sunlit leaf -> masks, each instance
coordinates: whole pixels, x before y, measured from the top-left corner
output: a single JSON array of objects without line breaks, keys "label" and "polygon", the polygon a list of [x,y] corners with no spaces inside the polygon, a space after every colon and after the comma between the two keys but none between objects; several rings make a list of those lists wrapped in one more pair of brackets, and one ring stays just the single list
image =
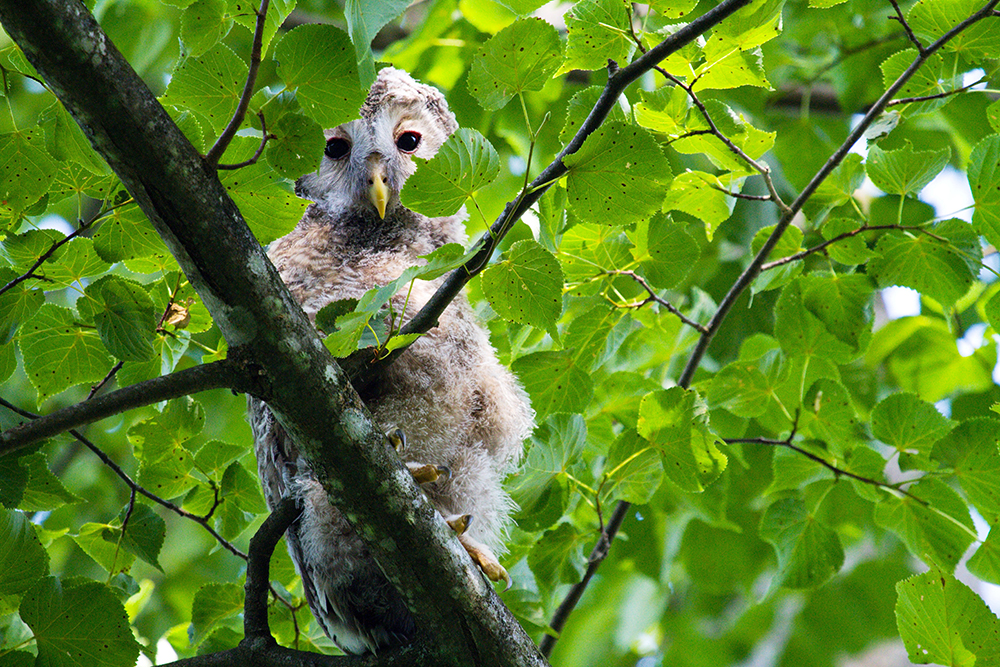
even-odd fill
[{"label": "sunlit leaf", "polygon": [[408,208],[431,217],[449,216],[455,214],[468,198],[474,195],[476,191],[492,183],[498,176],[500,169],[499,156],[488,140],[476,130],[461,128],[448,138],[433,158],[427,161],[422,160],[417,172],[409,179],[401,193],[401,201]]},{"label": "sunlit leaf", "polygon": [[801,501],[794,499],[784,499],[772,504],[761,519],[760,536],[773,545],[778,556],[779,566],[778,580],[780,584],[792,588],[812,588],[823,584],[838,572],[844,563],[844,553],[839,538],[835,532],[823,525],[810,513]]},{"label": "sunlit leaf", "polygon": [[506,254],[506,259],[491,266],[482,274],[482,289],[495,311],[502,317],[511,321],[546,328],[553,325],[561,313],[563,276],[557,259],[533,240],[525,240],[515,243]]},{"label": "sunlit leaf", "polygon": [[541,90],[562,62],[562,46],[556,29],[540,18],[529,18],[516,21],[489,39],[481,48],[473,61],[468,81],[469,90],[485,109],[496,110],[506,105],[512,98],[525,91]]}]

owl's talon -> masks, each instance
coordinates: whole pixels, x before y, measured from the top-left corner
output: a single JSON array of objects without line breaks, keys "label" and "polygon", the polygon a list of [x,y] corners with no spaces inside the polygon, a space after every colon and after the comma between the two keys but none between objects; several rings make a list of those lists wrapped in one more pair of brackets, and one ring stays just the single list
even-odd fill
[{"label": "owl's talon", "polygon": [[496,557],[485,545],[464,534],[459,534],[459,540],[474,562],[490,581],[494,582],[505,581],[505,591],[510,589],[512,583],[509,574]]},{"label": "owl's talon", "polygon": [[446,517],[446,521],[455,533],[460,536],[466,532],[473,519],[473,515],[469,514],[463,515],[454,515]]},{"label": "owl's talon", "polygon": [[397,453],[401,452],[404,447],[405,449],[406,441],[405,435],[402,429],[397,428],[393,431],[386,434],[387,437]]},{"label": "owl's talon", "polygon": [[416,482],[419,484],[424,484],[434,482],[440,480],[445,480],[449,478],[451,473],[449,467],[413,462],[406,462],[406,466]]}]

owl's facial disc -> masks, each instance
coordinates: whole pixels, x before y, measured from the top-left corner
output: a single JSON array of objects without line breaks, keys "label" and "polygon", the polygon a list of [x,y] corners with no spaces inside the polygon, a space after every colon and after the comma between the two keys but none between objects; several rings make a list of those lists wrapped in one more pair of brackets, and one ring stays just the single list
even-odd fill
[{"label": "owl's facial disc", "polygon": [[380,156],[371,156],[368,161],[368,181],[369,185],[368,194],[370,200],[374,205],[378,212],[381,219],[385,218],[386,209],[390,196],[390,191],[388,185],[388,178],[386,174],[386,167],[385,163]]}]

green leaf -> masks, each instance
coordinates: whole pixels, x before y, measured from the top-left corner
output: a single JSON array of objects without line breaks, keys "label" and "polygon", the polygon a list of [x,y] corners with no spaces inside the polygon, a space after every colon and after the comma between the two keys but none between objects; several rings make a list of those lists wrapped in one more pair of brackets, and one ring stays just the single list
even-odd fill
[{"label": "green leaf", "polygon": [[24,210],[37,201],[46,193],[57,171],[57,166],[45,149],[45,137],[41,128],[36,127],[0,135],[0,210],[19,212]]},{"label": "green leaf", "polygon": [[801,429],[806,433],[827,443],[830,449],[839,456],[843,456],[846,451],[860,439],[859,424],[851,399],[844,385],[834,380],[820,379],[809,388],[803,400]]},{"label": "green leaf", "polygon": [[912,661],[921,664],[931,663],[961,667],[976,665],[995,665],[1000,659],[1000,642],[996,639],[1000,631],[1000,623],[980,597],[966,586],[945,572],[932,570],[899,582],[896,587],[898,597],[895,609],[900,636]]},{"label": "green leaf", "polygon": [[[730,180],[743,184],[737,177],[755,173],[755,169],[740,157],[733,153],[730,147],[713,134],[705,134],[710,128],[702,113],[692,111],[684,128],[684,133],[696,133],[676,139],[671,146],[680,153],[695,155],[704,153],[717,168],[731,172]],[[719,131],[751,158],[757,160],[773,147],[777,134],[773,132],[766,132],[751,125],[742,113],[738,113],[730,107],[716,100],[709,100],[703,102],[715,127]]]},{"label": "green leaf", "polygon": [[227,124],[236,110],[248,72],[248,66],[234,51],[224,44],[218,44],[200,56],[190,56],[181,61],[173,73],[163,99],[164,103],[195,111],[208,121],[213,131],[218,134]]},{"label": "green leaf", "polygon": [[67,504],[82,502],[79,498],[67,490],[60,479],[49,470],[45,455],[39,452],[20,457],[21,464],[27,467],[29,478],[28,483],[24,490],[22,498],[18,505],[19,509],[27,511],[47,511],[57,509]]},{"label": "green leaf", "polygon": [[[134,507],[123,530],[118,530],[121,547],[162,571],[158,558],[164,539],[166,526],[164,520],[154,513],[150,507],[137,502]],[[127,506],[122,511],[118,518],[119,523],[124,522],[128,510]]]},{"label": "green leaf", "polygon": [[533,353],[519,358],[511,364],[511,369],[520,380],[531,397],[531,403],[539,420],[548,415],[561,412],[577,413],[585,410],[593,393],[593,384],[589,374],[575,364],[572,354],[567,351],[544,351]]},{"label": "green leaf", "polygon": [[446,140],[434,157],[429,160],[422,160],[415,174],[408,179],[400,195],[402,203],[409,208],[430,217],[452,216],[478,190],[496,180],[500,170],[499,157],[492,145],[476,130],[461,128]]},{"label": "green leaf", "polygon": [[0,552],[0,594],[20,594],[27,590],[40,578],[49,575],[49,557],[38,538],[31,523],[22,512],[0,509],[0,543],[5,547]]},{"label": "green leaf", "polygon": [[606,492],[612,498],[636,504],[644,504],[649,502],[662,482],[664,471],[660,453],[657,447],[634,431],[626,429],[611,446],[604,466],[610,487]]},{"label": "green leaf", "polygon": [[134,204],[116,208],[102,219],[101,225],[93,235],[94,248],[101,259],[111,263],[133,258],[144,257],[168,252],[161,239],[139,207]]},{"label": "green leaf", "polygon": [[[559,136],[559,141],[564,144],[569,143],[576,134],[594,107],[603,91],[603,87],[597,86],[591,86],[574,94],[567,105],[565,122]],[[615,104],[610,110],[606,118],[607,122],[624,122],[628,120],[620,105]],[[652,129],[659,131],[657,127]]]},{"label": "green leaf", "polygon": [[[897,98],[911,98],[932,96],[942,93],[950,92],[960,85],[961,77],[949,77],[945,69],[944,59],[938,54],[934,54],[909,78],[897,94]],[[907,49],[892,55],[880,64],[886,89],[895,82],[915,60],[918,52],[914,49]],[[932,112],[951,102],[955,96],[946,96],[941,98],[907,104],[904,108],[904,114],[910,116]]]},{"label": "green leaf", "polygon": [[80,165],[93,174],[102,175],[110,175],[110,169],[104,159],[94,150],[78,124],[61,103],[55,103],[43,112],[41,124],[45,126],[46,136],[46,147],[50,156],[60,162],[70,161]]},{"label": "green leaf", "polygon": [[[914,33],[920,38],[929,41],[938,39],[958,24],[980,9],[981,4],[976,0],[919,0],[910,9],[907,15],[907,19]],[[988,18],[968,27],[944,45],[943,50],[957,52],[973,62],[985,58],[994,58],[1000,50],[1000,38],[993,23]]]},{"label": "green leaf", "polygon": [[259,483],[256,477],[251,475],[238,461],[234,461],[226,469],[223,475],[221,487],[222,493],[227,502],[233,502],[242,510],[255,514],[264,514],[268,509],[261,492]]},{"label": "green leaf", "polygon": [[21,617],[33,632],[38,652],[38,664],[50,667],[122,667],[135,664],[140,647],[135,640],[122,604],[110,587],[96,582],[87,581],[76,585],[64,584],[54,577],[45,577],[24,594],[19,611]]},{"label": "green leaf", "polygon": [[562,310],[562,298],[563,276],[558,260],[534,240],[522,240],[512,245],[506,254],[506,259],[491,266],[481,275],[482,291],[497,314],[509,321],[545,328],[553,327]]},{"label": "green leaf", "polygon": [[[960,252],[962,237],[975,239],[969,224],[956,220],[951,220],[934,227],[933,234],[946,240],[960,243],[947,243],[925,234],[893,233],[883,236],[875,248],[880,255],[869,262],[868,271],[875,279],[880,287],[899,285],[910,287],[936,300],[944,307],[950,307],[967,292],[977,275],[970,266],[968,254]],[[977,246],[976,253],[982,255]]]},{"label": "green leaf", "polygon": [[352,44],[347,34],[331,25],[312,24],[300,26],[288,32],[275,47],[275,58],[279,63],[278,72],[289,88],[295,88],[297,97],[305,112],[325,128],[333,127],[355,118],[365,98],[366,92],[359,84]]},{"label": "green leaf", "polygon": [[699,492],[720,475],[727,465],[728,459],[716,446],[717,438],[700,423],[705,411],[704,405],[697,405],[695,392],[676,387],[664,390],[657,390],[644,396],[640,405],[638,431],[641,436],[658,447],[662,454],[665,474],[679,487],[690,492]]},{"label": "green leaf", "polygon": [[[755,0],[746,6],[738,10],[730,17],[718,25],[708,41],[718,40],[730,46],[744,51],[761,45],[779,35],[782,28],[782,10],[785,4],[784,0]],[[710,46],[706,42],[706,49]]]},{"label": "green leaf", "polygon": [[[766,490],[766,494],[779,494],[784,491],[796,491],[818,481],[833,479],[833,473],[819,462],[799,452],[783,447],[775,448],[772,460],[772,480]],[[797,443],[798,447],[825,460],[829,458],[829,453],[807,441]]]},{"label": "green leaf", "polygon": [[998,434],[1000,430],[1000,421],[984,416],[961,422],[949,433],[941,438],[933,447],[932,458],[943,463],[950,468],[970,501],[990,525],[996,525],[1000,519],[1000,452],[998,448]]},{"label": "green leaf", "polygon": [[784,287],[775,307],[774,335],[779,341],[783,350],[790,356],[803,354],[809,357],[818,357],[835,361],[839,363],[846,363],[857,357],[862,352],[835,337],[820,320],[805,307],[803,300],[801,279],[797,279]]},{"label": "green leaf", "polygon": [[700,256],[700,248],[683,224],[673,221],[668,215],[656,214],[651,218],[638,222],[635,231],[629,234],[635,245],[632,251],[633,258],[640,263],[648,284],[658,289],[667,289],[674,288],[684,280]]},{"label": "green leaf", "polygon": [[348,33],[354,45],[362,85],[367,88],[374,82],[376,75],[374,58],[371,47],[371,42],[381,28],[401,14],[409,4],[409,0],[346,0],[344,7],[344,15],[347,20]]},{"label": "green leaf", "polygon": [[586,444],[587,428],[582,416],[578,414],[553,414],[538,426],[532,435],[526,459],[512,489],[511,494],[519,509],[516,516],[517,525],[524,530],[541,530],[550,527],[561,519],[566,509],[569,497],[566,476],[582,457]]},{"label": "green leaf", "polygon": [[580,0],[565,16],[568,37],[566,59],[559,73],[563,73],[573,69],[596,70],[608,66],[608,60],[613,60],[623,67],[627,63],[635,49],[628,26],[628,14],[623,0]]},{"label": "green leaf", "polygon": [[874,517],[876,524],[897,534],[903,541],[911,553],[930,565],[952,572],[967,549],[975,539],[976,532],[966,504],[949,486],[939,480],[925,478],[909,487],[909,495],[901,497],[889,496],[877,505]]},{"label": "green leaf", "polygon": [[89,285],[84,292],[86,298],[78,304],[82,317],[93,320],[103,343],[112,355],[124,361],[143,361],[153,357],[153,345],[157,323],[152,300],[140,284],[115,275],[107,275]]},{"label": "green leaf", "polygon": [[812,588],[820,586],[834,576],[844,564],[844,554],[838,534],[818,522],[799,499],[784,499],[773,503],[765,512],[761,520],[760,536],[774,546],[779,562],[778,583],[789,588]]},{"label": "green leaf", "polygon": [[[819,186],[814,194],[810,199],[808,206],[820,206],[824,210],[829,210],[849,202],[853,197],[855,191],[862,186],[865,178],[865,169],[860,155],[852,153],[847,156]],[[823,228],[825,238],[830,238],[826,233],[826,227],[831,223],[827,220]],[[860,226],[854,223],[854,227]]]},{"label": "green leaf", "polygon": [[78,237],[73,239],[61,247],[54,259],[46,262],[43,269],[46,280],[45,285],[47,289],[55,289],[78,282],[87,277],[98,275],[108,270],[109,266],[97,253],[92,239]]},{"label": "green leaf", "polygon": [[[744,86],[753,86],[773,90],[765,74],[762,49],[756,48],[747,51],[733,50],[726,44],[720,45],[710,39],[705,50],[707,62],[697,69],[695,75],[697,79],[692,87],[695,92],[709,90],[738,88]],[[714,51],[710,45],[716,45],[722,49],[718,52]]]},{"label": "green leaf", "polygon": [[[850,236],[846,236],[832,243],[827,247],[826,251],[834,261],[850,266],[862,264],[879,255],[875,252],[870,250],[862,233]],[[854,231],[860,228],[860,223],[856,220],[849,218],[834,218],[826,221],[821,229],[824,240],[830,240]]]},{"label": "green leaf", "polygon": [[911,394],[892,394],[878,403],[872,411],[871,422],[874,436],[899,452],[925,457],[929,455],[935,443],[950,432],[954,427],[954,422],[944,416],[932,405]]},{"label": "green leaf", "polygon": [[575,360],[584,369],[592,370],[601,366],[617,350],[612,333],[613,329],[623,319],[622,311],[607,304],[602,304],[594,307],[583,314],[573,318],[562,338],[563,348],[575,350]]},{"label": "green leaf", "polygon": [[79,326],[71,310],[45,303],[23,327],[20,336],[20,344],[26,373],[33,386],[38,390],[40,400],[59,393],[73,385],[98,381],[104,378],[113,363],[107,354],[96,331]]},{"label": "green leaf", "polygon": [[273,135],[266,145],[265,160],[280,174],[291,179],[316,170],[319,166],[325,142],[322,128],[317,122],[305,115],[296,113],[288,113],[279,117],[273,125],[268,125],[268,132]]},{"label": "green leaf", "polygon": [[[274,37],[296,6],[296,0],[271,0],[269,5],[263,33],[261,52],[265,55]],[[229,14],[236,23],[244,27],[252,34],[256,26],[259,3],[254,0],[229,0]]]},{"label": "green leaf", "polygon": [[97,523],[90,522],[82,525],[79,530],[78,534],[71,536],[73,540],[82,550],[111,575],[128,572],[135,561],[135,555],[123,549],[120,543],[121,535],[120,528],[116,524]]},{"label": "green leaf", "polygon": [[975,203],[975,209],[972,222],[977,232],[985,237],[994,246],[1000,245],[1000,134],[994,134],[979,142],[973,149],[969,158],[968,177],[971,190]]},{"label": "green leaf", "polygon": [[[301,218],[309,202],[299,198],[289,191],[283,182],[266,163],[258,163],[236,170],[228,170],[220,173],[220,179],[242,214],[251,230],[261,244],[266,244],[289,233]],[[236,137],[223,157],[227,161],[238,163],[252,156],[260,141],[251,137]]]},{"label": "green leaf", "polygon": [[867,173],[875,185],[887,193],[902,196],[919,194],[947,165],[951,154],[950,147],[937,151],[915,151],[908,143],[903,149],[884,151],[876,145],[871,146],[866,163]]},{"label": "green leaf", "polygon": [[188,53],[193,56],[200,56],[210,49],[229,33],[234,22],[227,14],[227,4],[225,0],[196,0],[181,13],[180,26],[180,37]]},{"label": "green leaf", "polygon": [[194,597],[191,616],[192,638],[192,643],[196,645],[202,642],[215,627],[222,621],[243,611],[244,595],[243,587],[234,583],[225,584],[209,584],[200,588]]},{"label": "green leaf", "polygon": [[1000,532],[995,532],[992,528],[987,537],[968,561],[966,565],[970,573],[982,580],[994,584],[1000,584],[1000,547],[997,543],[997,536]]},{"label": "green leaf", "polygon": [[513,98],[523,92],[540,90],[549,80],[562,62],[562,47],[557,30],[540,18],[518,19],[489,39],[479,50],[473,61],[468,80],[469,90],[484,109],[497,110],[505,106]]},{"label": "green leaf", "polygon": [[663,201],[671,175],[669,166],[656,140],[644,129],[619,123],[611,122],[603,125],[588,138],[577,152],[564,158],[564,163],[570,170],[568,177],[568,194],[572,210],[585,222],[611,224],[630,224],[650,215],[659,209]]},{"label": "green leaf", "polygon": [[711,407],[721,407],[738,416],[745,417],[756,417],[762,415],[768,408],[775,389],[754,362],[736,361],[723,368],[712,379],[705,397]]},{"label": "green leaf", "polygon": [[651,9],[653,9],[662,16],[673,19],[680,18],[690,13],[697,5],[699,0],[655,0],[649,4]]},{"label": "green leaf", "polygon": [[664,211],[677,210],[688,214],[704,222],[707,238],[712,241],[715,231],[721,223],[728,219],[732,213],[736,199],[719,190],[718,186],[726,189],[716,177],[703,172],[691,171],[679,175],[671,182],[669,191],[662,205]]},{"label": "green leaf", "polygon": [[[7,345],[23,322],[41,306],[45,300],[42,290],[28,288],[22,283],[0,294],[0,345]],[[5,285],[18,277],[19,273],[4,267],[0,267],[0,284]]]},{"label": "green leaf", "polygon": [[195,458],[195,464],[199,470],[208,477],[220,481],[220,475],[227,468],[229,464],[248,453],[246,447],[217,440],[212,440],[205,443],[197,452]]},{"label": "green leaf", "polygon": [[870,333],[872,317],[871,302],[873,291],[870,277],[860,274],[840,274],[829,272],[813,272],[799,281],[802,287],[802,301],[805,308],[824,324],[828,331],[841,341],[855,349],[862,349]]},{"label": "green leaf", "polygon": [[176,448],[202,431],[206,418],[205,411],[201,404],[189,398],[183,398],[169,401],[161,412],[139,422],[130,427],[127,432],[128,439],[134,449],[134,455],[140,462],[155,463],[168,458],[175,458]]},{"label": "green leaf", "polygon": [[[802,272],[803,264],[799,259],[769,268],[761,273],[751,286],[751,290],[753,294],[782,287]],[[786,228],[768,256],[767,261],[771,262],[795,255],[802,251],[802,242],[803,236],[801,231],[793,225]],[[751,251],[755,254],[759,252],[776,229],[776,225],[769,225],[758,230],[751,243]]]},{"label": "green leaf", "polygon": [[584,543],[588,541],[588,536],[581,533],[569,523],[562,523],[555,527],[546,531],[528,555],[528,564],[541,586],[546,589],[550,589],[561,583],[577,583],[583,575],[585,562],[582,551]]}]

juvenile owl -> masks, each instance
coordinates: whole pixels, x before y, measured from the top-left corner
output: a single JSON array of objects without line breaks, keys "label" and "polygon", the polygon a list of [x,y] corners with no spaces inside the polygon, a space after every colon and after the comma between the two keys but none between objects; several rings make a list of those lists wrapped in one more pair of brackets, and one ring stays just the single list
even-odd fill
[{"label": "juvenile owl", "polygon": [[[398,196],[403,185],[417,167],[412,157],[431,158],[458,125],[440,92],[389,67],[380,71],[360,112],[361,118],[325,132],[327,143],[319,170],[298,180],[297,193],[313,202],[293,232],[274,243],[268,253],[289,289],[312,319],[322,307],[335,300],[361,297],[368,289],[391,282],[423,256],[447,243],[466,241],[460,216],[431,219],[402,207]],[[362,397],[386,434],[403,433],[397,449],[432,503],[454,528],[467,551],[491,579],[507,578],[494,553],[501,548],[511,503],[501,486],[502,478],[520,458],[523,441],[533,428],[533,415],[526,394],[508,370],[498,363],[485,330],[476,320],[463,294],[443,312],[438,325],[420,338],[370,384]],[[302,579],[311,610],[329,637],[346,652],[357,654],[407,643],[414,632],[410,614],[357,535],[327,497],[292,443],[265,404],[250,398],[249,409],[262,486],[272,509],[286,495],[297,497],[304,511],[287,533],[288,549]],[[392,298],[396,326],[412,318],[441,283],[417,281]]]}]

